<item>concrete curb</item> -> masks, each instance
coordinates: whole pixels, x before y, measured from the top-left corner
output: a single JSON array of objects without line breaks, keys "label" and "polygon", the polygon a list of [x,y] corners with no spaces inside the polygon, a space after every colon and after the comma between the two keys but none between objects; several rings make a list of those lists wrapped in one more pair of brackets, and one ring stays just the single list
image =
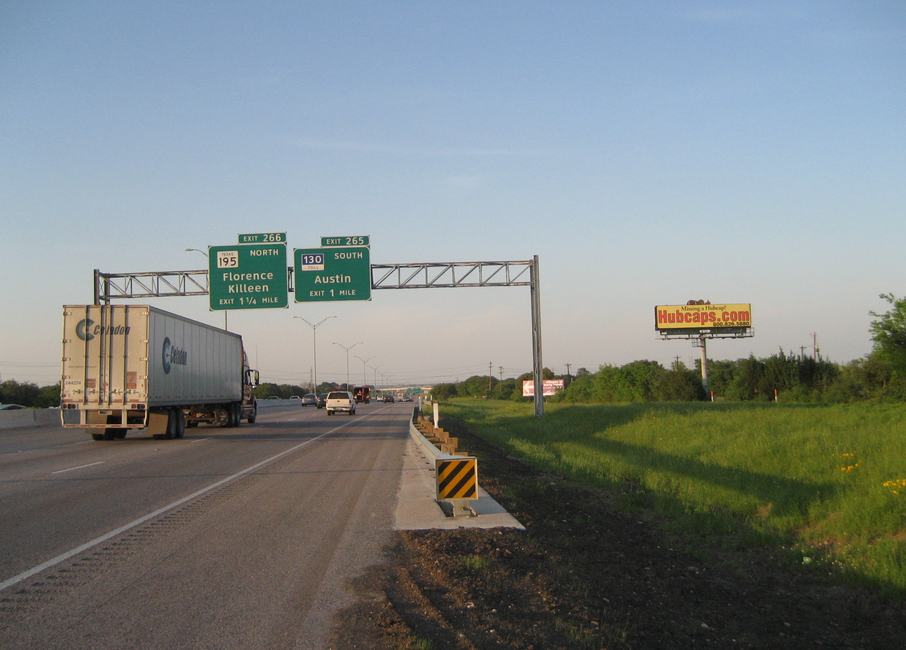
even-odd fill
[{"label": "concrete curb", "polygon": [[525,530],[524,526],[509,513],[478,485],[479,499],[469,501],[475,516],[461,517],[447,517],[436,498],[436,460],[441,459],[459,459],[464,457],[441,451],[421,434],[414,424],[419,413],[416,407],[410,420],[409,430],[412,443],[404,460],[404,482],[401,486],[395,518],[395,529],[402,530],[476,528],[493,528],[504,527]]},{"label": "concrete curb", "polygon": [[402,481],[399,488],[394,523],[394,530],[429,530],[433,529],[450,530],[464,528],[490,529],[495,528],[512,528],[525,530],[524,526],[489,495],[479,487],[479,499],[470,501],[476,516],[462,517],[449,517],[445,515],[440,505],[435,499],[436,492],[434,466],[434,458],[425,454],[423,447],[412,437],[408,443],[403,459]]}]

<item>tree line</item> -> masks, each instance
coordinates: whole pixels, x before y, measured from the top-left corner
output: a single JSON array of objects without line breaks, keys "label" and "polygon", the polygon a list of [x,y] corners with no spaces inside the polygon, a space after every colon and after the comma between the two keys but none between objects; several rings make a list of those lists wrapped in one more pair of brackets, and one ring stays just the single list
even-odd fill
[{"label": "tree line", "polygon": [[[587,403],[669,401],[703,401],[713,399],[735,401],[773,401],[834,403],[862,401],[906,401],[906,298],[899,299],[891,294],[881,294],[892,307],[886,314],[870,313],[874,318],[870,330],[874,350],[866,357],[844,364],[834,363],[817,355],[813,357],[786,353],[782,349],[767,358],[750,357],[734,360],[708,360],[708,392],[702,382],[700,360],[691,369],[678,360],[668,369],[656,361],[640,360],[622,366],[602,365],[595,373],[581,367],[575,375],[556,375],[545,367],[543,379],[562,378],[567,387],[550,400]],[[458,396],[518,400],[529,400],[522,396],[522,381],[533,379],[530,372],[517,378],[500,381],[488,376],[474,376],[462,382],[435,386],[432,392],[438,400]]]},{"label": "tree line", "polygon": [[[766,358],[708,361],[709,388],[716,400],[813,402],[906,401],[906,298],[897,298],[892,294],[881,294],[891,307],[886,313],[870,313],[875,319],[869,327],[874,349],[868,356],[845,364],[838,364],[822,358],[785,353],[782,349]],[[691,369],[678,360],[668,369],[656,361],[640,360],[622,366],[602,365],[595,373],[581,367],[575,375],[555,375],[548,367],[543,370],[543,379],[563,378],[566,388],[551,399],[575,402],[695,401],[712,399],[703,386],[699,361]],[[487,375],[471,377],[462,382],[437,384],[431,391],[436,400],[459,396],[517,400],[529,400],[522,396],[523,381],[533,379],[531,372],[515,378],[499,379]],[[28,407],[45,408],[59,405],[60,385],[40,387],[32,383],[7,380],[0,383],[0,403],[15,403]],[[262,384],[254,390],[258,398],[273,396],[285,398],[306,393],[301,386]],[[343,385],[325,382],[318,386],[319,394]]]},{"label": "tree line", "polygon": [[[803,357],[781,351],[766,358],[749,357],[736,360],[708,360],[710,392],[705,390],[698,360],[692,369],[679,361],[668,368],[655,361],[639,360],[621,366],[603,365],[595,373],[581,367],[575,375],[557,375],[545,367],[543,379],[563,378],[566,389],[546,399],[581,403],[706,401],[712,399],[732,401],[773,401],[834,403],[860,401],[906,401],[906,376],[895,372],[890,365],[874,355],[842,365],[821,358]],[[441,400],[453,397],[476,397],[519,401],[532,399],[522,396],[522,381],[533,379],[530,372],[519,377],[501,381],[489,376],[474,376],[462,382],[435,385],[431,395]]]}]

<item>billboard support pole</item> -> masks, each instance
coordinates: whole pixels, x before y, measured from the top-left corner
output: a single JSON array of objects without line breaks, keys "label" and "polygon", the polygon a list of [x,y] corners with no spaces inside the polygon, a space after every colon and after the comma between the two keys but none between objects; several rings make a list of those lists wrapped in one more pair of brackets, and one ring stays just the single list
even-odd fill
[{"label": "billboard support pole", "polygon": [[706,395],[710,395],[710,392],[708,376],[707,353],[706,342],[706,337],[702,336],[700,340],[701,342],[701,370],[703,387]]}]

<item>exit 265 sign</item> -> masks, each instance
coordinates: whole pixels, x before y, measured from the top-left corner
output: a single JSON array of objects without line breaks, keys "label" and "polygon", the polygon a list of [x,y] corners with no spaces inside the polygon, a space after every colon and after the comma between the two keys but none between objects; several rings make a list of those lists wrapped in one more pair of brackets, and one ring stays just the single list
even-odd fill
[{"label": "exit 265 sign", "polygon": [[366,235],[358,237],[322,237],[322,248],[294,250],[295,286],[295,302],[301,302],[352,300],[371,300],[371,273],[369,239]]}]

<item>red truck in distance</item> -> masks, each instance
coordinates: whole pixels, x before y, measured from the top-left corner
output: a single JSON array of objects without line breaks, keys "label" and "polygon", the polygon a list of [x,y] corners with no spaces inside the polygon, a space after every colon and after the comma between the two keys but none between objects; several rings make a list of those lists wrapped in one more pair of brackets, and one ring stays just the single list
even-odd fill
[{"label": "red truck in distance", "polygon": [[370,397],[371,391],[370,387],[366,385],[353,388],[353,393],[356,403],[370,403]]}]

